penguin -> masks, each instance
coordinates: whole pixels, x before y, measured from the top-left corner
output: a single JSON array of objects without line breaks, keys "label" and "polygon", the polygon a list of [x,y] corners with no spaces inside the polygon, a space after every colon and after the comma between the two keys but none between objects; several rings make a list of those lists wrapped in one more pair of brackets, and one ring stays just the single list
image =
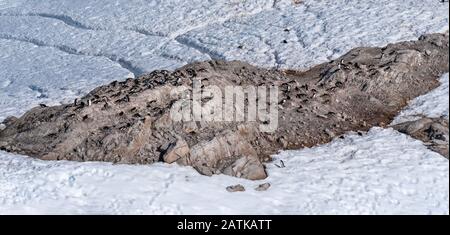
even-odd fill
[{"label": "penguin", "polygon": [[280,165],[276,164],[274,165],[277,166],[279,168],[285,168],[285,165],[283,160],[280,160]]}]

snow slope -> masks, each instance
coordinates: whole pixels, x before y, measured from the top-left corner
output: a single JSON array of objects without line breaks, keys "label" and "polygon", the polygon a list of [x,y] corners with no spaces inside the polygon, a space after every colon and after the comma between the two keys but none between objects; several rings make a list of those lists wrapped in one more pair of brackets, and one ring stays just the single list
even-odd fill
[{"label": "snow slope", "polygon": [[[67,46],[83,54],[107,54],[128,61],[138,73],[159,68],[172,68],[181,63],[187,63],[194,60],[211,58],[233,60],[238,59],[269,67],[304,68],[339,56],[354,47],[379,45],[417,38],[422,33],[448,31],[448,3],[441,3],[437,0],[412,1],[390,0],[346,0],[324,1],[307,0],[300,4],[293,4],[291,0],[232,0],[210,1],[197,0],[193,1],[173,0],[121,0],[117,1],[101,0],[96,1],[74,0],[23,0],[11,7],[0,11],[3,23],[0,27],[1,37],[19,40],[38,40],[50,45]],[[160,56],[172,61],[159,64],[147,62],[151,56]],[[125,41],[133,45],[121,45],[117,40]],[[108,40],[102,39],[106,33],[112,38]]]},{"label": "snow slope", "polygon": [[435,118],[444,117],[448,120],[449,118],[449,75],[448,73],[440,78],[441,85],[436,89],[422,96],[418,97],[410,102],[409,106],[399,114],[393,122],[393,124],[396,124],[408,121],[418,120],[422,115]]},{"label": "snow slope", "polygon": [[[419,142],[390,129],[386,130],[375,128],[367,136],[350,135],[344,140],[339,140],[327,145],[305,150],[283,152],[275,157],[285,162],[286,168],[279,168],[272,164],[268,166],[269,177],[266,181],[255,182],[224,176],[205,177],[200,175],[193,169],[174,165],[159,164],[148,166],[130,166],[101,163],[47,162],[8,154],[0,154],[0,213],[27,213],[64,214],[68,213],[95,214],[282,214],[448,214],[449,186],[449,167],[448,160],[429,150]],[[238,183],[244,185],[248,191],[241,193],[228,193],[224,187]],[[253,190],[259,183],[270,182],[272,186],[266,193]]]},{"label": "snow slope", "polygon": [[131,75],[129,71],[123,68],[117,64],[104,57],[86,56],[82,56],[65,53],[52,47],[38,46],[31,43],[25,43],[12,40],[8,40],[0,39],[0,121],[12,114],[16,116],[29,109],[36,106],[40,103],[55,104],[62,102],[66,103],[94,88],[100,83],[107,83],[113,78],[125,78]]},{"label": "snow slope", "polygon": [[[0,121],[10,115],[19,115],[39,103],[54,104],[69,102],[99,85],[133,76],[156,69],[173,69],[189,62],[213,58],[230,60],[238,59],[266,67],[303,68],[334,58],[357,46],[379,46],[398,41],[414,39],[424,33],[448,31],[448,4],[435,0],[414,1],[390,0],[349,0],[319,1],[307,0],[296,6],[289,0],[221,0],[213,1],[193,0],[115,0],[0,0]],[[285,162],[286,168],[279,168],[272,164],[268,165],[269,178],[265,181],[253,182],[224,176],[204,177],[189,168],[173,165],[129,166],[100,163],[45,162],[0,151],[0,214],[69,214],[263,214],[449,214],[449,161],[426,149],[422,143],[390,129],[384,130],[375,128],[365,135],[350,134],[343,140],[309,149],[282,152],[274,157]],[[397,121],[408,120],[418,114],[434,116],[448,115],[448,74],[441,79],[443,84],[440,88],[414,101],[399,117]],[[241,193],[228,193],[224,187],[238,183],[245,185],[248,191]],[[269,182],[273,185],[267,192],[258,192],[252,189],[262,182]]]}]

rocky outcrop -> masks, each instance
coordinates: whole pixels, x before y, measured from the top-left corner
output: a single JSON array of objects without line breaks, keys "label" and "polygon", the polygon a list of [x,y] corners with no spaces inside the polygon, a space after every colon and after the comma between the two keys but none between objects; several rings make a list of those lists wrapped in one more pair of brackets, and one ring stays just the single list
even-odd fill
[{"label": "rocky outcrop", "polygon": [[[298,149],[328,142],[334,137],[353,130],[367,130],[374,126],[384,126],[391,121],[409,100],[425,93],[438,86],[437,78],[448,70],[448,34],[431,34],[414,41],[391,44],[382,48],[356,48],[340,58],[314,67],[307,71],[278,71],[259,68],[237,61],[232,62],[212,61],[191,64],[173,72],[157,71],[140,77],[99,87],[72,104],[50,107],[42,106],[34,108],[19,118],[11,117],[4,121],[5,129],[0,131],[0,149],[47,160],[104,161],[125,164],[149,164],[160,161],[191,166],[204,175],[225,174],[250,179],[262,179],[267,177],[263,163],[270,160],[270,155],[281,149]],[[178,120],[172,116],[171,110],[176,106],[183,107],[187,94],[195,95],[195,83],[201,83],[202,105],[206,106],[217,100],[214,94],[206,94],[204,89],[214,84],[222,93],[227,86],[253,87],[257,86],[278,87],[277,104],[270,106],[278,111],[276,120],[264,119],[253,121]],[[222,112],[222,117],[237,115],[250,116],[249,110],[233,109]],[[261,125],[277,124],[273,132],[261,131]],[[248,105],[250,96],[236,94],[236,98]],[[187,114],[194,117],[199,114],[195,109]]]},{"label": "rocky outcrop", "polygon": [[400,132],[407,134],[416,139],[420,140],[430,149],[434,151],[439,153],[448,159],[449,157],[449,122],[444,118],[427,118],[425,117],[418,120],[402,123],[392,127]]}]

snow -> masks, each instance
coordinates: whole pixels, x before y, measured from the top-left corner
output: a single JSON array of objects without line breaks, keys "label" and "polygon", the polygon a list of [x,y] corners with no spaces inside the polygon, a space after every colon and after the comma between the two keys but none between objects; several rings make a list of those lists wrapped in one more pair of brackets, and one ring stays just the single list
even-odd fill
[{"label": "snow", "polygon": [[[356,46],[380,46],[398,41],[415,39],[425,33],[448,31],[448,18],[449,4],[435,0],[417,1],[368,0],[306,1],[300,4],[293,4],[291,0],[222,0],[218,1],[154,0],[96,0],[0,0],[0,39],[2,43],[0,70],[0,97],[2,101],[0,108],[6,107],[10,110],[0,114],[0,121],[8,115],[22,115],[29,107],[44,102],[55,103],[66,102],[84,94],[96,86],[159,69],[174,69],[191,62],[211,59],[242,60],[259,66],[298,69],[303,69],[339,56]],[[23,91],[35,86],[36,81],[48,81],[62,80],[45,84],[49,99],[45,100],[11,94],[19,90]],[[41,62],[26,56],[31,45],[45,61]],[[75,91],[55,92],[68,83],[77,84]],[[58,60],[63,55],[78,61],[62,64]],[[86,60],[93,57],[107,61],[99,65]],[[105,63],[118,68],[104,73]],[[14,48],[2,49],[14,42]],[[82,76],[87,84],[77,82]],[[70,70],[65,65],[74,64]],[[15,87],[8,87],[11,82]],[[93,69],[99,67],[98,72]]]},{"label": "snow", "polygon": [[303,69],[339,57],[351,49],[360,46],[382,46],[389,43],[414,39],[427,32],[442,32],[448,29],[448,4],[442,4],[437,1],[402,1],[380,0],[372,1],[364,0],[358,1],[339,0],[335,1],[306,1],[296,7],[288,6],[279,10],[265,11],[254,16],[241,18],[219,24],[211,24],[207,27],[191,31],[184,35],[180,36],[180,41],[213,55],[214,58],[231,60],[238,59],[269,67]]},{"label": "snow", "polygon": [[172,69],[180,65],[193,61],[211,59],[244,60],[260,66],[289,68],[303,68],[338,57],[350,49],[359,46],[379,46],[403,40],[415,39],[423,33],[448,31],[448,3],[441,3],[436,0],[414,1],[368,0],[306,1],[300,4],[294,5],[291,0],[246,0],[196,1],[168,0],[161,1],[125,0],[111,2],[107,0],[94,1],[54,0],[39,1],[31,0],[23,0],[11,7],[0,10],[1,19],[0,32],[1,37],[13,40],[30,41],[38,41],[58,47],[68,47],[77,53],[105,55],[126,61],[136,73],[148,72],[156,69]]},{"label": "snow", "polygon": [[124,69],[117,64],[103,57],[71,55],[51,47],[37,46],[31,43],[26,43],[9,40],[0,39],[0,120],[12,115],[16,116],[20,115],[25,111],[42,103],[55,104],[71,102],[76,98],[94,88],[101,83],[107,83],[114,77],[118,79],[128,77],[131,75],[128,70]]},{"label": "snow", "polygon": [[408,121],[412,121],[420,119],[421,116],[424,116],[436,118],[443,117],[449,120],[449,74],[447,73],[440,78],[441,85],[436,89],[422,96],[418,97],[410,102],[407,108],[400,113],[393,122],[393,124],[397,124]]},{"label": "snow", "polygon": [[[174,69],[190,62],[210,59],[243,60],[258,66],[298,69],[302,69],[337,57],[356,46],[379,46],[400,41],[415,39],[422,34],[448,31],[449,4],[434,0],[349,0],[319,1],[307,0],[295,6],[291,0],[219,0],[215,1],[191,0],[41,0],[0,0],[0,121],[11,115],[19,116],[30,108],[42,103],[53,105],[70,102],[102,84],[135,76],[157,69]],[[0,152],[0,214],[271,214],[449,214],[449,161],[429,150],[420,142],[390,129],[375,128],[363,136],[349,134],[345,139],[309,149],[279,152],[276,162],[268,165],[269,178],[263,181],[254,182],[221,175],[210,177],[201,176],[191,168],[162,164],[147,166],[114,165],[107,163],[86,163],[41,161],[24,156]],[[448,116],[448,74],[441,79],[443,85],[434,91],[411,102],[410,106],[401,113],[396,122],[408,120],[420,114],[428,116]],[[239,183],[248,189],[241,193],[229,193],[224,188]],[[267,192],[258,192],[253,189],[266,181],[272,185]],[[274,164],[283,159],[287,168],[278,168]]]},{"label": "snow", "polygon": [[[436,153],[429,151],[421,142],[414,140],[391,129],[384,130],[376,127],[365,136],[349,135],[343,140],[338,140],[323,146],[297,151],[285,151],[276,156],[277,161],[282,159],[287,167],[279,168],[272,164],[268,165],[269,178],[263,181],[254,182],[221,175],[210,177],[201,176],[191,168],[161,164],[142,166],[114,165],[103,163],[47,162],[4,153],[0,153],[0,213],[35,214],[165,214],[448,214],[449,186],[449,165],[447,160]],[[242,193],[229,193],[224,188],[239,183],[248,189]],[[253,189],[264,182],[272,183],[272,187],[267,192],[259,192]]]}]

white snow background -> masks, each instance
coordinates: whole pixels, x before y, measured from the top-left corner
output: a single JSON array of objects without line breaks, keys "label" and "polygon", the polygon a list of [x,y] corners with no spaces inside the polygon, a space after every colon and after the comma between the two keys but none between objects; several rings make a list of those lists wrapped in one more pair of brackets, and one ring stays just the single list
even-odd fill
[{"label": "white snow background", "polygon": [[[356,46],[380,46],[400,41],[417,39],[421,34],[447,31],[449,22],[449,5],[438,0],[352,0],[316,1],[308,0],[296,5],[290,0],[219,0],[215,1],[189,0],[0,0],[0,121],[11,115],[20,115],[30,108],[42,103],[53,105],[68,102],[87,93],[96,86],[159,69],[174,69],[190,62],[210,59],[243,60],[259,66],[283,68],[302,69],[337,57]],[[281,152],[274,157],[285,162],[286,168],[280,168],[268,163],[269,179],[255,182],[224,176],[204,177],[191,168],[162,164],[143,166],[113,165],[106,163],[51,162],[0,152],[0,214],[251,214],[449,214],[449,161],[428,149],[420,142],[390,129],[375,128],[363,136],[350,133],[345,139],[309,149]],[[410,120],[420,114],[431,116],[448,116],[448,74],[441,78],[442,86],[428,94],[416,99],[399,116],[395,122]],[[247,190],[241,193],[228,193],[224,187],[242,183]],[[273,185],[267,192],[257,192],[253,188],[266,181]]]}]

